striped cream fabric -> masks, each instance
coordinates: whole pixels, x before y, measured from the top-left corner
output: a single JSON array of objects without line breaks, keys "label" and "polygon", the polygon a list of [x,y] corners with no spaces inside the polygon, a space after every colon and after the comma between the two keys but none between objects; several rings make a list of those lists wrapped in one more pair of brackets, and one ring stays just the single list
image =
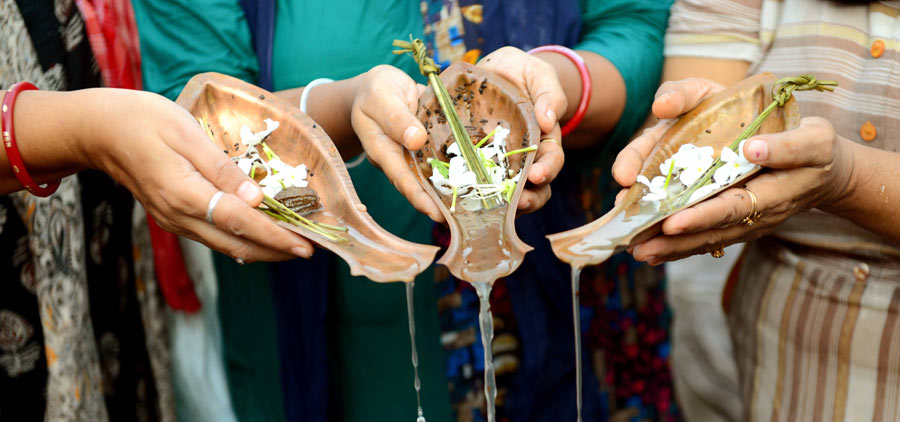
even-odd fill
[{"label": "striped cream fabric", "polygon": [[[747,421],[881,421],[900,420],[900,247],[842,218],[815,210],[788,219],[773,235],[749,244],[728,310]],[[821,79],[836,79],[841,86],[834,94],[796,93],[802,115],[828,118],[840,135],[868,146],[897,154],[900,146],[900,1],[874,2],[864,5],[812,0],[679,0],[673,5],[665,52],[668,57],[686,56],[742,60],[751,62],[751,74],[766,71],[782,76],[811,73]],[[862,126],[875,129],[878,135],[862,137]]]},{"label": "striped cream fabric", "polygon": [[738,364],[746,421],[894,421],[900,418],[900,280],[900,261],[848,260],[820,250],[787,247],[773,237],[748,244],[740,277],[733,292],[728,316]]}]

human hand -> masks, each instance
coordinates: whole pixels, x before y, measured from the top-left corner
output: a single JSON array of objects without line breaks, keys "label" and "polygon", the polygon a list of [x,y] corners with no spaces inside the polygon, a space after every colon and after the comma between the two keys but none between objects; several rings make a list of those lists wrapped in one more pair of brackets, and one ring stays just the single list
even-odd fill
[{"label": "human hand", "polygon": [[[754,193],[757,199],[755,210],[761,214],[749,225],[741,221],[753,211],[750,194],[742,188],[728,189],[709,199],[677,213],[664,220],[661,234],[648,240],[630,246],[629,251],[638,260],[657,265],[663,262],[718,250],[731,244],[749,241],[769,233],[790,216],[815,207],[825,207],[838,201],[846,194],[852,171],[851,142],[835,134],[832,125],[824,119],[814,117],[803,119],[797,129],[775,134],[758,135],[750,138],[744,145],[744,155],[749,161],[772,170],[755,177],[746,184],[746,189]],[[665,84],[668,96],[658,96],[653,108],[658,117],[676,117],[675,110],[685,112],[696,106],[706,96],[722,87],[716,84],[697,79]],[[633,183],[642,163],[665,128],[661,126],[649,130],[630,145],[631,151],[622,150],[613,168],[614,176],[619,183],[627,186]]]},{"label": "human hand", "polygon": [[[165,230],[188,237],[245,262],[286,260],[291,258],[312,256],[313,248],[309,241],[276,225],[271,219],[254,209],[262,200],[262,190],[212,143],[195,119],[185,110],[163,97],[146,92],[108,89],[92,89],[74,92],[85,113],[76,132],[84,165],[102,170],[127,187]],[[225,191],[213,213],[213,225],[206,221],[207,208],[211,198],[219,190]]]},{"label": "human hand", "polygon": [[443,222],[444,218],[435,202],[420,185],[417,178],[406,162],[404,147],[412,152],[421,149],[427,140],[427,133],[423,125],[415,115],[420,94],[425,91],[425,86],[418,84],[404,72],[392,66],[380,65],[363,74],[355,77],[356,93],[351,110],[351,123],[370,161],[377,167],[381,169],[401,194],[405,196],[416,209],[437,222]]},{"label": "human hand", "polygon": [[484,57],[477,65],[507,79],[528,95],[534,106],[537,121],[542,131],[541,140],[533,163],[527,176],[528,183],[517,204],[520,213],[529,213],[540,209],[549,199],[551,195],[550,182],[556,178],[564,163],[564,153],[561,144],[559,117],[565,113],[567,101],[556,72],[552,66],[546,62],[513,47],[503,47]]},{"label": "human hand", "polygon": [[[618,155],[612,167],[612,173],[617,183],[627,188],[634,184],[646,160],[658,142],[673,123],[675,118],[693,109],[709,96],[725,88],[714,81],[698,78],[690,78],[680,81],[671,81],[663,83],[657,91],[652,108],[653,114],[661,120],[654,126],[645,130],[642,134],[630,142]],[[621,192],[617,200],[623,196]]]}]

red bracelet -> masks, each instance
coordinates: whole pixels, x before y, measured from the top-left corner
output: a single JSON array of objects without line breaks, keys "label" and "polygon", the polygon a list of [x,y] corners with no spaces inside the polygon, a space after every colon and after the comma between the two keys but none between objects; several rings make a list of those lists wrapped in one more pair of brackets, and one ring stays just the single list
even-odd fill
[{"label": "red bracelet", "polygon": [[16,98],[22,91],[39,89],[34,85],[27,82],[19,82],[10,87],[3,99],[0,117],[0,127],[2,130],[3,142],[8,160],[13,170],[14,174],[21,184],[32,194],[37,196],[44,197],[51,195],[56,191],[60,183],[60,179],[46,184],[43,186],[37,184],[32,178],[27,171],[23,160],[20,154],[16,140],[13,123],[14,119],[13,111]]},{"label": "red bracelet", "polygon": [[592,84],[592,78],[582,57],[577,53],[569,48],[557,45],[548,45],[532,49],[527,53],[532,54],[542,52],[554,52],[565,56],[570,59],[577,68],[581,77],[583,90],[579,105],[575,113],[569,121],[562,127],[561,132],[563,137],[569,134],[576,129],[585,116],[591,98]]}]

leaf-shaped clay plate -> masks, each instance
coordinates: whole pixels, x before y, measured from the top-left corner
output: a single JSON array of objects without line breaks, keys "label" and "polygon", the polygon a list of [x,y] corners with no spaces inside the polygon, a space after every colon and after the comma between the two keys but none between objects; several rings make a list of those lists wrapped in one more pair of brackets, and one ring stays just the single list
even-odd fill
[{"label": "leaf-shaped clay plate", "polygon": [[[641,173],[649,179],[661,175],[659,166],[688,142],[699,147],[713,146],[717,157],[723,147],[729,146],[772,100],[772,88],[777,79],[773,74],[763,73],[746,79],[708,98],[691,111],[680,117],[665,133],[644,164]],[[658,233],[661,221],[684,207],[658,210],[652,203],[641,201],[645,188],[642,184],[636,183],[627,192],[621,203],[603,216],[591,223],[568,231],[547,236],[556,255],[559,259],[576,267],[599,264],[615,253],[624,249],[634,240],[648,238]],[[775,133],[796,128],[799,123],[799,113],[793,98],[782,107],[776,108],[765,121],[758,133]],[[704,200],[732,186],[742,186],[744,182],[758,172],[758,168],[726,186],[710,193],[694,203]]]},{"label": "leaf-shaped clay plate", "polygon": [[437,247],[408,242],[389,233],[375,223],[357,196],[346,168],[335,146],[321,127],[297,108],[267,91],[232,77],[215,73],[203,73],[192,78],[178,97],[176,102],[207,123],[217,144],[232,157],[242,155],[247,147],[240,142],[239,130],[246,124],[254,133],[265,129],[264,119],[268,118],[279,122],[280,126],[266,140],[266,144],[288,164],[294,166],[304,163],[307,167],[309,187],[317,193],[321,209],[305,216],[312,221],[349,228],[346,233],[339,233],[343,240],[335,242],[309,230],[278,221],[276,223],[309,239],[334,252],[347,262],[353,275],[364,276],[376,282],[411,281],[431,264],[437,252]]},{"label": "leaf-shaped clay plate", "polygon": [[[435,190],[429,179],[433,171],[428,161],[433,158],[447,162],[446,147],[454,142],[451,130],[430,87],[420,96],[418,116],[429,132],[428,140],[420,151],[408,154],[408,162],[417,175],[420,183],[439,206],[449,225],[451,232],[451,242],[447,251],[438,262],[448,267],[451,273],[458,278],[472,282],[491,282],[513,272],[520,265],[525,254],[532,248],[520,240],[515,232],[514,218],[517,204],[525,183],[527,173],[534,159],[535,152],[510,156],[510,170],[524,172],[510,202],[492,209],[470,212],[457,205],[456,212],[450,213],[452,197],[443,195]],[[466,63],[457,63],[446,69],[440,76],[454,100],[455,107],[472,140],[480,140],[498,125],[509,129],[510,133],[506,139],[508,152],[538,144],[540,139],[540,130],[534,116],[533,106],[519,89],[501,77]]]}]

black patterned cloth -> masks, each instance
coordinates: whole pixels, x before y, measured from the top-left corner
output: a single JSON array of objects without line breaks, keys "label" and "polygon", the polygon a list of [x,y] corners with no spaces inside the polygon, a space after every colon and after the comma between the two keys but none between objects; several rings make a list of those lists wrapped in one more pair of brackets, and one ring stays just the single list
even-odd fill
[{"label": "black patterned cloth", "polygon": [[[165,349],[162,303],[147,292],[157,292],[151,271],[135,272],[136,264],[151,258],[133,243],[132,219],[135,203],[129,192],[101,172],[87,171],[64,178],[57,192],[46,198],[35,197],[23,191],[0,197],[0,421],[145,421],[174,420]],[[17,81],[30,81],[45,90],[70,90],[99,86],[100,77],[74,0],[0,0],[0,88],[5,89]],[[162,352],[147,353],[148,347]]]}]

